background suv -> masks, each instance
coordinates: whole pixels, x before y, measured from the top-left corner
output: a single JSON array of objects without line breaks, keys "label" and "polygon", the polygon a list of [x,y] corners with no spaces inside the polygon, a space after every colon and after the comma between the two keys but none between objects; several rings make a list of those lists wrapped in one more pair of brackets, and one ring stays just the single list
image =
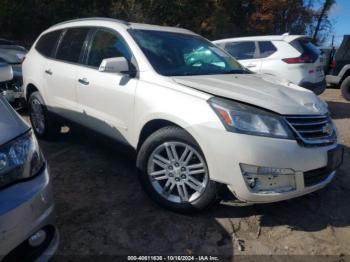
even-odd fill
[{"label": "background suv", "polygon": [[326,77],[327,83],[331,85],[340,86],[342,93],[344,98],[350,101],[350,35],[345,35],[342,44],[336,52],[332,61],[330,65],[330,69]]},{"label": "background suv", "polygon": [[137,152],[137,166],[142,186],[152,199],[170,209],[186,212],[205,208],[216,200],[222,190],[244,202],[257,203],[280,201],[308,193],[323,187],[331,181],[342,158],[342,149],[337,143],[337,135],[326,105],[313,93],[290,83],[283,83],[277,78],[267,75],[255,74],[243,67],[230,55],[199,35],[184,29],[131,23],[110,19],[92,18],[66,22],[52,27],[40,36],[29,52],[23,64],[24,82],[33,128],[39,138],[52,139],[59,134],[61,125],[68,119],[130,146]]},{"label": "background suv", "polygon": [[325,90],[326,85],[323,67],[323,62],[324,58],[321,54],[320,50],[311,43],[309,37],[298,35],[283,35],[279,36],[267,36],[247,37],[226,39],[214,41],[214,43],[223,48],[242,63],[246,67],[252,71],[260,73],[270,74],[288,80],[295,84],[308,89],[319,95]]}]

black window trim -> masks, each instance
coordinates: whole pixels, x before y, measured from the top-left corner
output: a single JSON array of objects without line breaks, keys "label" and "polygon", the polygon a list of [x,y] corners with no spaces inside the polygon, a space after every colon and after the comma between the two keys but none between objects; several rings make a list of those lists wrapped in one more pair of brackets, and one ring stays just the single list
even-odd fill
[{"label": "black window trim", "polygon": [[[138,64],[136,59],[130,47],[125,39],[119,32],[112,28],[100,26],[74,26],[72,27],[68,27],[51,31],[46,33],[58,31],[62,31],[59,37],[52,52],[52,57],[48,57],[43,55],[47,59],[59,62],[66,63],[83,67],[91,69],[98,70],[98,68],[87,65],[86,62],[89,48],[90,48],[94,32],[100,29],[106,30],[115,33],[123,40],[131,54],[132,59],[128,62],[135,68],[135,77],[138,78],[139,70]],[[84,41],[78,63],[73,62],[59,59],[56,58],[57,52],[60,45],[66,33],[69,29],[73,29],[76,28],[88,28],[89,30]]]}]

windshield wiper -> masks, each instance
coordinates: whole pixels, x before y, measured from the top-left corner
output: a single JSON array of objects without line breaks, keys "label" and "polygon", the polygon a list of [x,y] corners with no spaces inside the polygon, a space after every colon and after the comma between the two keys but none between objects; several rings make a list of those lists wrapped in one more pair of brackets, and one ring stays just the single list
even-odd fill
[{"label": "windshield wiper", "polygon": [[247,70],[241,69],[243,70],[232,70],[224,72],[224,74],[250,74],[251,72]]}]

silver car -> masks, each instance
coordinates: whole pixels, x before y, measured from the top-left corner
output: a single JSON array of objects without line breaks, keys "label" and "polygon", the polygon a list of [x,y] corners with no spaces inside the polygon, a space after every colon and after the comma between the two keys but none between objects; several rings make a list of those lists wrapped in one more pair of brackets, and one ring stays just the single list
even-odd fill
[{"label": "silver car", "polygon": [[[36,139],[31,129],[12,108],[3,96],[0,94],[0,261],[45,261],[54,254],[58,246],[59,240],[59,235],[54,220],[54,207],[51,184],[45,160],[40,150]],[[5,71],[0,77],[8,75]]]},{"label": "silver car", "polygon": [[13,72],[13,79],[10,81],[0,83],[0,93],[2,93],[12,105],[13,107],[18,109],[24,107],[25,103],[23,91],[22,66],[22,62],[25,57],[27,50],[23,47],[18,45],[12,44],[13,45],[7,44],[1,44],[2,42],[0,38],[0,63],[5,63],[9,64],[12,68]]}]

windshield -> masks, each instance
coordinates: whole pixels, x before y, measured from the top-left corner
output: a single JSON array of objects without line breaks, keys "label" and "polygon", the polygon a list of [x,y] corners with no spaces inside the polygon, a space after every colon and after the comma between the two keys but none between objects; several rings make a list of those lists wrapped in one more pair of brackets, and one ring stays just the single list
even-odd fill
[{"label": "windshield", "polygon": [[250,72],[240,65],[235,59],[207,40],[199,36],[187,34],[148,30],[130,30],[130,32],[155,70],[160,74],[166,76],[208,75],[219,74],[239,74],[248,73]]}]

